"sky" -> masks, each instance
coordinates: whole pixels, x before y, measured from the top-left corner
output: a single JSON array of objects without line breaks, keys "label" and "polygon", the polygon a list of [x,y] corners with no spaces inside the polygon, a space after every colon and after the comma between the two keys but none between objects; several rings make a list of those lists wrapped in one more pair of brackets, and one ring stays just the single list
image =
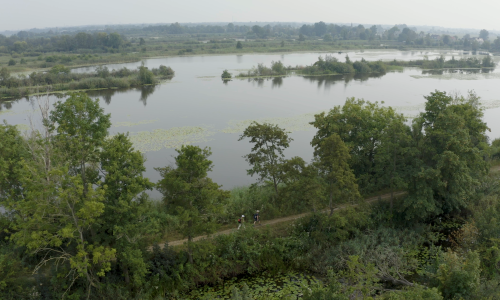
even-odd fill
[{"label": "sky", "polygon": [[77,0],[0,0],[0,31],[36,28],[75,26],[84,25],[109,25],[114,24],[212,22],[315,22],[322,21],[330,23],[396,24],[440,26],[450,28],[472,28],[494,30],[500,30],[500,1],[490,0],[454,0],[421,0],[417,1],[395,0],[271,0]]}]

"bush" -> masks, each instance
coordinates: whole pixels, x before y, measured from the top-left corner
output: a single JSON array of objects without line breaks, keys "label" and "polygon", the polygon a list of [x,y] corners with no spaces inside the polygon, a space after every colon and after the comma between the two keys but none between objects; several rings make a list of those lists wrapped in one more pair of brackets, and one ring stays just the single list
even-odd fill
[{"label": "bush", "polygon": [[16,61],[14,59],[10,59],[8,62],[9,67],[10,66],[12,66],[16,65]]},{"label": "bush", "polygon": [[469,298],[474,295],[478,289],[480,282],[480,260],[479,255],[476,251],[471,251],[462,256],[455,252],[449,251],[439,256],[436,261],[437,271],[435,278],[437,281],[437,287],[444,297],[446,299],[454,299]]},{"label": "bush", "polygon": [[225,70],[224,70],[221,76],[222,80],[230,80],[232,77],[231,73],[229,73],[227,69]]},{"label": "bush", "polygon": [[139,68],[139,75],[138,77],[141,84],[153,84],[155,83],[155,79],[154,75],[148,68],[143,65],[140,67]]}]

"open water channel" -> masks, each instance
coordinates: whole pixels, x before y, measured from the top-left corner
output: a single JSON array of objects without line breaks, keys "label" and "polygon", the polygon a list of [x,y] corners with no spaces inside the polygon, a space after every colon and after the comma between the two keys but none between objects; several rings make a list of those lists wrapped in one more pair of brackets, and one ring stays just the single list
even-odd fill
[{"label": "open water channel", "polygon": [[[154,168],[174,164],[175,148],[186,143],[212,148],[214,168],[210,176],[226,189],[252,183],[255,179],[245,174],[249,164],[241,157],[250,151],[251,146],[247,140],[238,141],[240,134],[253,121],[275,123],[291,132],[291,136],[294,140],[285,153],[287,157],[300,156],[307,161],[313,157],[310,142],[316,130],[307,123],[314,119],[314,114],[344,103],[347,97],[363,98],[370,101],[384,101],[383,105],[392,106],[408,116],[415,115],[424,110],[424,96],[435,90],[466,94],[468,90],[473,90],[481,97],[485,112],[485,120],[491,129],[488,135],[493,139],[500,136],[500,68],[489,73],[446,73],[439,75],[425,74],[422,70],[410,68],[376,77],[329,76],[325,77],[308,77],[294,76],[270,79],[235,79],[224,84],[219,77],[225,68],[235,75],[261,63],[269,66],[271,62],[280,60],[286,65],[311,65],[322,53],[291,53],[287,54],[262,54],[172,57],[144,60],[145,65],[150,68],[166,65],[174,68],[175,78],[158,86],[136,89],[88,92],[91,96],[99,98],[106,112],[112,115],[111,135],[120,132],[129,132],[136,148],[144,152],[147,158],[145,175],[155,182],[160,179]],[[431,51],[427,52],[413,51],[385,51],[347,52],[351,60],[393,60],[408,60],[421,59],[426,55],[431,59],[444,55],[449,59],[452,55],[458,58],[463,55],[459,52]],[[33,100],[21,99],[0,103],[0,120],[26,128],[28,124],[28,117],[35,107]],[[109,69],[138,67],[140,62],[108,65]],[[94,67],[74,69],[73,72],[92,72]],[[346,53],[332,55],[343,61]],[[56,96],[51,96],[51,101],[57,101]],[[496,64],[500,63],[500,58],[495,57]],[[155,191],[153,197],[160,197]]]}]

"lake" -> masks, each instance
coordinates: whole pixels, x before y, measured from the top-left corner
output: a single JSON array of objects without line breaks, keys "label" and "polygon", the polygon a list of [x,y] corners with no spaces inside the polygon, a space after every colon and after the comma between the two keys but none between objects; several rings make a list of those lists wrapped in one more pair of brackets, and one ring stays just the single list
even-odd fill
[{"label": "lake", "polygon": [[[482,99],[482,103],[485,108],[485,120],[491,129],[488,134],[492,139],[500,137],[500,72],[496,70],[489,73],[462,73],[426,74],[420,69],[408,68],[401,72],[388,73],[383,76],[373,77],[363,76],[291,77],[268,79],[237,79],[224,83],[219,79],[223,70],[227,69],[234,75],[247,70],[260,63],[270,66],[271,61],[281,61],[286,65],[311,65],[322,53],[291,53],[287,54],[262,54],[172,57],[144,60],[145,65],[150,68],[166,65],[174,68],[175,78],[160,85],[136,89],[88,92],[93,97],[98,97],[107,113],[111,113],[113,126],[110,130],[111,134],[128,131],[137,148],[145,153],[147,171],[145,175],[155,182],[160,179],[154,168],[174,164],[175,148],[186,143],[212,148],[214,168],[210,176],[225,188],[251,184],[255,179],[245,174],[249,164],[241,157],[251,150],[248,140],[238,141],[239,136],[252,120],[274,123],[289,130],[294,140],[285,153],[287,157],[300,156],[309,161],[313,153],[310,142],[316,131],[307,123],[314,119],[314,114],[344,103],[347,97],[363,98],[370,101],[384,101],[384,105],[396,107],[399,111],[409,116],[415,115],[424,109],[424,96],[435,90],[466,94],[470,90],[474,90]],[[408,60],[421,59],[426,55],[431,59],[444,55],[448,58],[462,56],[461,52],[431,51],[367,51],[347,52],[351,60],[393,60]],[[34,109],[33,101],[21,100],[0,103],[0,118],[11,124],[29,124],[27,114]],[[140,62],[108,65],[109,69],[138,67]],[[73,72],[92,72],[94,67],[74,69]],[[331,54],[343,61],[346,54]],[[500,57],[494,57],[495,62],[499,63]],[[56,96],[51,96],[51,101],[57,100]],[[160,197],[155,191],[153,197]]]}]

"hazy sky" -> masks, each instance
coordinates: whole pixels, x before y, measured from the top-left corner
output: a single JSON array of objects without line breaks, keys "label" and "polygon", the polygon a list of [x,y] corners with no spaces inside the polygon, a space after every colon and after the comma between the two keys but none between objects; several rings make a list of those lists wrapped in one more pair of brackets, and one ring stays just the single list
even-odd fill
[{"label": "hazy sky", "polygon": [[184,22],[225,22],[238,21],[242,22],[257,21],[267,22],[280,21],[343,23],[388,24],[405,23],[409,25],[432,25],[456,28],[500,29],[500,1],[490,0],[476,0],[472,1],[428,0],[411,1],[405,0],[347,0],[341,1],[333,0],[183,0],[12,0],[0,0],[0,31],[50,27],[101,24],[161,23]]}]

